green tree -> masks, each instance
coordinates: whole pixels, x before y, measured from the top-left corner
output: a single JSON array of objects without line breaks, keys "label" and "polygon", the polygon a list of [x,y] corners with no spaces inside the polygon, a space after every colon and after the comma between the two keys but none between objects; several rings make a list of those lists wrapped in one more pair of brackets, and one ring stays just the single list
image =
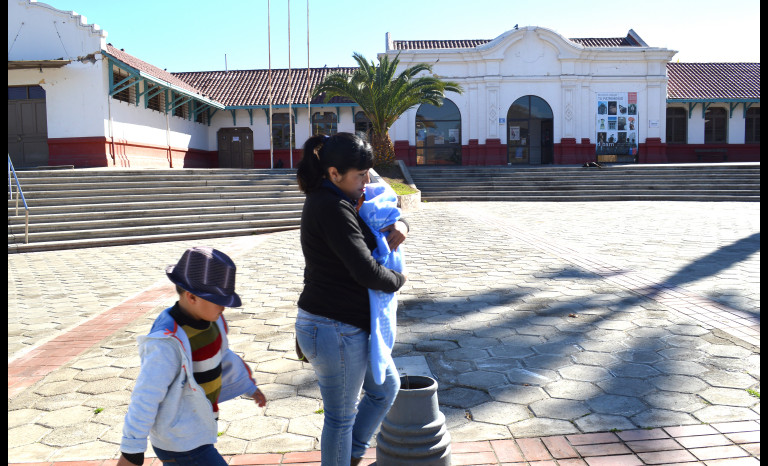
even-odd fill
[{"label": "green tree", "polygon": [[360,67],[350,74],[340,72],[329,75],[313,89],[313,97],[325,93],[325,102],[334,97],[345,97],[355,102],[372,123],[371,142],[375,157],[375,167],[391,167],[395,162],[394,146],[387,131],[401,115],[411,107],[425,103],[442,106],[445,91],[460,93],[464,91],[458,83],[442,80],[435,76],[416,76],[420,73],[433,71],[431,65],[420,63],[405,69],[395,76],[399,61],[399,54],[391,62],[386,55],[379,59],[379,64],[368,62],[360,53],[354,53],[353,57]]}]

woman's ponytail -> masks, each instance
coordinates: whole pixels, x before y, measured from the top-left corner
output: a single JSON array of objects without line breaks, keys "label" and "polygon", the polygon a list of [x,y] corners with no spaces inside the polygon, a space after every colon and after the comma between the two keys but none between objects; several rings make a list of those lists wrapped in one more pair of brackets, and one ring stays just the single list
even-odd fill
[{"label": "woman's ponytail", "polygon": [[371,144],[355,134],[342,132],[331,136],[320,135],[311,137],[304,143],[302,160],[297,164],[297,179],[300,190],[306,194],[320,187],[329,167],[335,167],[342,176],[350,169],[365,170],[372,168],[374,159]]},{"label": "woman's ponytail", "polygon": [[297,180],[299,188],[305,194],[310,192],[320,186],[325,175],[325,171],[320,160],[320,154],[323,144],[329,137],[322,135],[310,137],[305,143],[303,149],[303,155],[297,166]]}]

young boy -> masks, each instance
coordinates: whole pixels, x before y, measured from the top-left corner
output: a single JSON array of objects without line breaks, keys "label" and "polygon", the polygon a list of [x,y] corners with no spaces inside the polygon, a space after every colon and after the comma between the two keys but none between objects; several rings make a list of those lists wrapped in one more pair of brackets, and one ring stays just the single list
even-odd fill
[{"label": "young boy", "polygon": [[235,290],[235,263],[225,254],[213,248],[197,247],[186,250],[177,264],[166,268],[167,275],[177,288],[179,299],[176,304],[160,313],[147,336],[138,337],[141,366],[125,419],[118,466],[142,465],[148,437],[159,460],[176,464],[227,465],[213,445],[217,440],[218,403],[246,394],[252,397],[258,406],[265,407],[266,399],[254,382],[250,370],[243,360],[228,348],[226,323],[222,316],[225,307],[240,307],[241,301]]}]

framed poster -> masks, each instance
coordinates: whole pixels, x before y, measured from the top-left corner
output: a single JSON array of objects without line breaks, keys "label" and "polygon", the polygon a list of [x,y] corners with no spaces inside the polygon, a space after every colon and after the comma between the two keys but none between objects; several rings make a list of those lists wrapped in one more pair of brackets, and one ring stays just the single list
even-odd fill
[{"label": "framed poster", "polygon": [[510,126],[510,132],[509,137],[510,141],[519,141],[520,139],[520,127],[518,126]]},{"label": "framed poster", "polygon": [[621,162],[634,162],[638,153],[639,133],[639,114],[637,102],[637,92],[609,92],[605,93],[597,93],[595,113],[596,119],[596,153],[599,162],[602,155],[604,160],[612,159]]},{"label": "framed poster", "polygon": [[448,130],[448,142],[451,143],[458,143],[459,141],[459,129],[457,128],[452,128]]}]

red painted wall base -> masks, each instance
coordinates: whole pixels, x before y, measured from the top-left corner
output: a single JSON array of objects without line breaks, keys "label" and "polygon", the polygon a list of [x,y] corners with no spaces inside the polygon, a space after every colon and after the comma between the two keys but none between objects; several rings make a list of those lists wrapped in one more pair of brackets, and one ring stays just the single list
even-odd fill
[{"label": "red painted wall base", "polygon": [[[644,164],[669,163],[734,162],[760,162],[760,144],[754,144],[697,144],[671,145],[661,142],[661,138],[647,138],[645,142],[638,145],[638,163]],[[462,146],[462,165],[507,165],[507,147],[497,139],[488,139],[485,144],[479,144],[478,139],[470,139],[467,144]],[[595,154],[596,146],[587,137],[578,142],[574,138],[562,138],[560,143],[554,143],[554,165],[580,165],[597,159]],[[408,141],[399,140],[394,142],[396,157],[410,166],[416,166],[416,147],[410,145]]]},{"label": "red painted wall base", "polygon": [[49,154],[49,165],[73,165],[77,168],[96,167],[172,168],[218,168],[218,151],[209,151],[190,148],[177,148],[120,140],[111,141],[105,137],[87,137],[83,138],[48,138]]}]

